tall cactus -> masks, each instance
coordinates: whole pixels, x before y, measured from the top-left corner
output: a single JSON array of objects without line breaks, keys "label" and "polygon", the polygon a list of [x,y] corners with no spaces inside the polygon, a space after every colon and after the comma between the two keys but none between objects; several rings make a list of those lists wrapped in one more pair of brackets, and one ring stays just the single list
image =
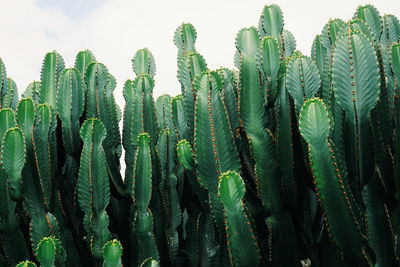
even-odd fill
[{"label": "tall cactus", "polygon": [[108,176],[106,168],[106,159],[105,152],[102,145],[106,137],[106,130],[104,124],[98,119],[92,118],[85,121],[80,130],[80,135],[84,144],[81,156],[77,189],[78,203],[85,215],[84,220],[84,224],[87,235],[87,239],[92,251],[93,255],[98,258],[102,258],[102,246],[110,239],[111,235],[108,228],[109,220],[106,210],[110,200],[110,188]]},{"label": "tall cactus", "polygon": [[96,117],[102,121],[107,130],[107,136],[104,142],[103,147],[106,152],[107,164],[107,168],[109,172],[112,183],[112,188],[115,188],[118,195],[125,195],[124,186],[119,170],[119,161],[121,145],[121,139],[118,127],[119,118],[118,117],[118,109],[114,98],[113,91],[116,85],[114,76],[110,75],[107,69],[102,63],[92,62],[87,67],[85,75],[85,81],[87,86],[86,101],[86,118]]},{"label": "tall cactus", "polygon": [[217,198],[218,178],[220,174],[229,170],[240,171],[240,163],[229,122],[227,112],[220,94],[220,90],[222,86],[222,80],[218,73],[206,71],[196,78],[194,85],[197,92],[195,118],[195,134],[194,138],[198,178],[201,185],[208,190],[211,209],[216,223],[219,230],[223,230],[223,222],[222,207]]},{"label": "tall cactus", "polygon": [[85,87],[81,75],[77,69],[66,69],[60,74],[57,95],[57,104],[56,108],[57,114],[62,123],[63,142],[68,154],[77,159],[81,144],[79,133],[80,125],[80,119],[83,113],[85,96],[84,95]]},{"label": "tall cactus", "polygon": [[245,192],[245,186],[243,181],[239,174],[233,171],[229,171],[222,174],[219,178],[219,186],[218,191],[219,197],[224,207],[225,221],[226,228],[228,239],[228,244],[231,260],[233,266],[257,266],[259,261],[258,249],[249,220],[245,212],[244,207],[243,199]]},{"label": "tall cactus", "polygon": [[197,37],[197,33],[196,30],[192,24],[188,23],[182,23],[176,30],[174,36],[174,43],[178,48],[178,62],[182,57],[191,52],[196,52],[195,46],[195,42]]},{"label": "tall cactus", "polygon": [[[20,176],[21,171],[18,171],[18,168],[23,167],[25,158],[25,146],[24,139],[21,132],[18,128],[13,128],[15,124],[14,112],[10,109],[0,109],[0,135],[3,141],[0,145],[1,151],[7,152],[6,154],[1,153],[2,160],[0,174],[0,188],[2,197],[0,203],[0,216],[2,219],[0,225],[0,242],[5,253],[8,264],[13,265],[27,257],[27,249],[25,244],[23,235],[19,228],[19,220],[16,214],[16,202],[14,201],[21,197],[22,190],[21,189],[22,186]],[[15,136],[17,143],[16,142],[17,147],[13,148],[13,140]],[[13,166],[13,160],[15,160],[15,166]],[[5,133],[8,134],[6,139]]]},{"label": "tall cactus", "polygon": [[134,172],[135,176],[132,184],[133,190],[131,190],[135,205],[135,209],[132,220],[133,228],[132,228],[135,240],[135,244],[139,244],[137,259],[138,263],[150,257],[158,260],[159,256],[153,232],[153,218],[151,210],[148,208],[151,200],[152,184],[152,174],[150,142],[150,136],[146,133],[141,133],[138,137],[138,150],[135,157],[134,166]]},{"label": "tall cactus", "polygon": [[117,240],[114,239],[109,241],[104,245],[103,250],[103,257],[104,261],[102,266],[105,267],[122,267],[121,258],[121,257],[123,250],[121,243]]},{"label": "tall cactus", "polygon": [[25,144],[25,139],[22,132],[19,128],[11,128],[7,130],[2,139],[1,152],[1,164],[3,169],[7,176],[10,198],[15,201],[18,201],[22,199],[22,194],[21,173],[23,168],[25,164],[25,155],[26,151]]},{"label": "tall cactus", "polygon": [[361,224],[362,217],[349,186],[348,178],[342,170],[341,159],[336,157],[334,145],[329,137],[331,129],[331,119],[326,107],[322,100],[316,98],[312,98],[304,103],[300,113],[299,122],[300,133],[308,144],[308,149],[311,167],[314,177],[319,199],[327,218],[326,224],[335,243],[341,250],[345,257],[346,261],[354,266],[364,266],[372,264],[370,256],[367,251],[367,243]]},{"label": "tall cactus", "polygon": [[74,68],[80,72],[82,79],[85,77],[86,73],[87,66],[91,63],[96,61],[96,60],[93,54],[90,50],[83,50],[85,51],[81,51],[76,55]]},{"label": "tall cactus", "polygon": [[59,55],[56,51],[52,51],[54,52],[47,53],[44,59],[42,67],[41,77],[40,98],[40,103],[48,103],[52,108],[56,108],[56,98],[58,79],[61,72],[64,68],[64,61],[60,54]]},{"label": "tall cactus", "polygon": [[4,64],[1,58],[0,59],[0,107],[3,108],[11,108],[15,110],[18,100],[18,92],[17,87],[14,81],[9,77],[7,77],[6,69]]},{"label": "tall cactus", "polygon": [[348,165],[349,175],[359,186],[365,185],[372,178],[374,167],[374,154],[371,150],[373,146],[370,111],[374,108],[378,101],[380,80],[378,63],[375,52],[369,40],[363,35],[359,33],[353,33],[349,31],[346,35],[339,38],[335,47],[333,54],[332,81],[336,100],[338,104],[346,113],[346,125],[348,129],[346,136],[346,159],[350,164]]}]

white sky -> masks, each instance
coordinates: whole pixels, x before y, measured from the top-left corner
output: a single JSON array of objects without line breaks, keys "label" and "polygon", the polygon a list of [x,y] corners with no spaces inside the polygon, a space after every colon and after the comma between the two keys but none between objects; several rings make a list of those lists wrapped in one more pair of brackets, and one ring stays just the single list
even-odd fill
[{"label": "white sky", "polygon": [[210,69],[214,69],[222,66],[233,67],[234,41],[237,31],[243,27],[256,26],[261,12],[264,5],[274,3],[280,5],[284,14],[285,28],[293,33],[297,40],[297,48],[305,54],[309,53],[314,36],[319,33],[329,18],[350,19],[358,5],[369,3],[374,4],[382,15],[389,13],[400,17],[400,0],[363,1],[341,0],[303,0],[299,1],[277,0],[273,2],[257,0],[169,0],[163,1],[143,0],[16,0],[0,0],[0,37],[0,56],[5,62],[8,75],[16,81],[20,93],[31,81],[40,79],[41,64],[45,53],[55,49],[63,56],[67,67],[73,66],[76,53],[81,50],[91,49],[98,61],[104,63],[117,79],[116,98],[119,105],[123,107],[122,87],[126,79],[134,77],[131,67],[131,59],[137,49],[148,47],[155,56],[157,68],[155,96],[167,93],[174,95],[180,93],[180,86],[176,77],[176,60],[177,50],[173,43],[173,35],[176,28],[183,22],[191,22],[196,28],[198,33],[196,46],[198,51],[204,56]]}]

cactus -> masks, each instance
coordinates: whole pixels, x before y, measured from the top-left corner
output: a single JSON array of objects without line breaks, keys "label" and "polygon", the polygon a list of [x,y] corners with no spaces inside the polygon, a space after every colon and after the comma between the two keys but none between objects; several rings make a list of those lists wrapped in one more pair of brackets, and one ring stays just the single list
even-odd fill
[{"label": "cactus", "polygon": [[7,77],[5,65],[0,57],[0,107],[3,108],[11,108],[15,110],[18,100],[18,92],[17,87],[14,81],[9,77]]},{"label": "cactus", "polygon": [[38,266],[33,262],[29,261],[25,261],[21,262],[14,266],[17,267],[34,267]]},{"label": "cactus", "polygon": [[64,68],[64,61],[60,54],[59,55],[56,51],[52,51],[54,52],[47,53],[44,59],[42,67],[41,78],[40,91],[39,93],[40,103],[48,103],[53,109],[56,105],[56,97],[58,80],[59,76]]},{"label": "cactus", "polygon": [[243,207],[244,206],[243,199],[245,192],[245,188],[244,183],[239,174],[233,171],[227,171],[229,172],[222,173],[219,179],[218,195],[224,207],[225,222],[228,240],[228,243],[231,260],[233,266],[257,266],[259,261],[258,250],[255,238],[248,219]]},{"label": "cactus", "polygon": [[107,242],[104,246],[102,250],[103,254],[103,259],[104,259],[102,267],[122,267],[121,258],[121,257],[123,250],[121,243],[117,240],[115,239]]},{"label": "cactus", "polygon": [[[285,28],[282,10],[276,5],[266,5],[259,16],[258,26],[241,29],[235,39],[234,69],[222,67],[209,71],[196,41],[197,33],[192,23],[181,23],[172,38],[177,48],[177,75],[181,88],[180,95],[172,96],[154,92],[156,80],[155,58],[147,48],[137,50],[131,60],[134,76],[123,84],[124,108],[122,112],[115,100],[116,80],[104,64],[98,62],[90,50],[83,50],[76,55],[73,68],[64,66],[63,58],[55,51],[45,54],[40,80],[29,84],[19,101],[16,83],[7,75],[4,63],[0,63],[0,266],[223,266],[399,266],[400,240],[400,101],[400,23],[396,15],[382,15],[371,5],[359,6],[352,19],[346,22],[339,18],[329,20],[313,41],[310,58],[297,50],[295,36]],[[123,154],[126,168],[122,179],[120,158]]]},{"label": "cactus", "polygon": [[79,170],[79,176],[77,184],[77,193],[79,206],[85,214],[84,221],[85,228],[93,255],[98,258],[102,257],[102,248],[111,236],[108,228],[109,220],[108,216],[105,210],[109,203],[110,197],[110,188],[106,166],[106,159],[105,152],[102,145],[107,133],[104,124],[98,119],[92,118],[85,121],[80,130],[80,135],[84,144],[81,156],[81,162]]},{"label": "cactus", "polygon": [[39,96],[41,84],[40,81],[35,81],[31,83],[30,83],[23,93],[22,94],[22,98],[31,98],[33,99],[35,103],[39,103]]},{"label": "cactus", "polygon": [[94,56],[92,52],[89,50],[83,50],[85,51],[81,51],[76,55],[74,68],[80,72],[82,78],[85,77],[87,66],[91,63],[96,61]]},{"label": "cactus", "polygon": [[155,260],[151,258],[147,258],[149,259],[145,259],[140,265],[140,267],[159,267],[159,263]]},{"label": "cactus", "polygon": [[211,209],[218,228],[222,231],[223,225],[222,208],[217,197],[218,177],[220,174],[229,170],[240,171],[240,164],[238,155],[230,127],[227,112],[222,99],[219,93],[222,83],[221,78],[217,72],[205,72],[198,76],[194,83],[197,93],[195,109],[195,134],[194,138],[195,148],[195,154],[198,178],[201,185],[208,190]]},{"label": "cactus", "polygon": [[7,176],[7,181],[9,189],[10,198],[15,201],[18,201],[22,199],[22,195],[21,174],[23,168],[25,164],[25,156],[26,150],[25,143],[25,139],[22,132],[19,128],[9,128],[5,133],[2,139],[1,150],[1,164],[3,169]]},{"label": "cactus", "polygon": [[305,141],[307,142],[311,168],[313,173],[320,202],[326,215],[327,220],[326,224],[336,245],[340,248],[347,261],[355,266],[362,266],[362,264],[371,264],[371,260],[366,247],[365,233],[361,227],[361,214],[349,186],[348,180],[341,169],[341,164],[340,160],[335,153],[334,145],[329,138],[331,127],[331,119],[326,107],[322,100],[317,98],[313,98],[305,102],[301,110],[299,121],[300,132]]},{"label": "cactus", "polygon": [[[350,161],[348,168],[351,179],[361,186],[366,184],[372,178],[374,166],[373,162],[374,155],[372,151],[372,134],[370,112],[376,106],[379,96],[379,69],[377,59],[373,48],[370,42],[363,34],[348,32],[348,34],[339,38],[333,53],[332,82],[336,100],[338,104],[346,113],[346,124],[349,130],[345,136],[348,150],[346,152],[346,159]],[[347,76],[342,74],[347,72]],[[347,90],[352,87],[352,90]]]},{"label": "cactus", "polygon": [[79,71],[75,69],[66,69],[60,74],[57,95],[57,104],[56,109],[58,117],[62,123],[62,129],[64,145],[69,155],[76,158],[80,150],[81,142],[79,135],[80,123],[80,119],[83,113],[84,103],[85,100],[84,95],[85,87]]},{"label": "cactus", "polygon": [[134,200],[136,210],[133,215],[133,231],[137,244],[141,244],[138,249],[138,263],[142,262],[145,258],[152,257],[158,260],[159,256],[153,233],[153,218],[151,210],[148,208],[150,203],[152,188],[152,173],[150,145],[150,136],[146,133],[141,133],[138,137],[138,149],[134,163],[134,172],[135,176],[133,181],[131,182],[131,186],[135,188],[130,191],[134,192],[131,196]]}]

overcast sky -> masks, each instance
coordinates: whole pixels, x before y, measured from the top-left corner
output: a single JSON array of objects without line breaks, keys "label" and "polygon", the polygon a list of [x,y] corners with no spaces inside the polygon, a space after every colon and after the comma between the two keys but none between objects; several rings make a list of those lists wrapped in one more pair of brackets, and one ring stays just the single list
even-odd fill
[{"label": "overcast sky", "polygon": [[55,49],[63,56],[67,67],[73,66],[76,53],[81,50],[90,49],[95,55],[97,60],[105,64],[117,79],[116,97],[119,104],[123,106],[122,87],[126,79],[134,77],[131,67],[131,59],[137,49],[147,47],[152,51],[155,57],[157,68],[155,97],[165,93],[175,95],[180,92],[180,86],[176,77],[176,48],[173,43],[173,35],[176,28],[183,22],[191,22],[198,31],[196,48],[205,58],[210,69],[214,69],[222,66],[233,67],[234,43],[235,36],[240,28],[257,25],[260,14],[264,5],[274,3],[280,5],[284,14],[285,28],[293,33],[297,40],[297,48],[305,54],[309,53],[314,36],[319,33],[329,18],[341,18],[347,20],[351,18],[357,6],[361,4],[371,3],[377,7],[382,15],[388,13],[400,16],[400,0],[361,1],[345,0],[303,0],[299,1],[277,0],[272,2],[257,0],[139,0],[0,0],[0,34],[0,56],[5,62],[8,75],[16,81],[20,93],[32,80],[39,80],[42,61],[45,53]]}]

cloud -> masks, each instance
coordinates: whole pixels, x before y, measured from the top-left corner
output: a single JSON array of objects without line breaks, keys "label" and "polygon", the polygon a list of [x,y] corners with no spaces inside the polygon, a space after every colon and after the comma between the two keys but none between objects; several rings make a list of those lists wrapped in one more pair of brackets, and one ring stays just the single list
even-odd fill
[{"label": "cloud", "polygon": [[[58,7],[43,4],[39,5],[33,0],[20,0],[18,1],[1,1],[0,6],[2,13],[0,20],[2,41],[0,43],[0,55],[6,64],[8,75],[16,81],[21,93],[31,81],[40,79],[41,64],[45,53],[54,49],[61,53],[65,60],[67,66],[73,66],[76,52],[86,49],[91,49],[98,60],[108,66],[109,70],[117,79],[116,97],[119,105],[123,107],[122,87],[126,79],[135,77],[131,68],[131,59],[137,49],[147,47],[152,51],[156,59],[157,69],[155,97],[165,93],[175,95],[180,92],[180,86],[176,77],[176,48],[173,43],[173,32],[183,21],[193,23],[198,31],[197,50],[204,55],[211,69],[222,66],[233,67],[234,43],[235,36],[240,28],[257,25],[259,16],[266,1],[256,0],[249,1],[235,0],[212,1],[176,0],[162,1],[148,0],[144,1],[122,0],[108,0],[101,4],[98,0],[94,0],[95,8],[86,6],[86,11],[79,10],[79,6],[71,4],[70,8],[66,11],[64,4]],[[285,17],[285,27],[295,35],[299,49],[308,54],[314,36],[319,33],[329,18],[339,17],[345,19],[351,18],[358,4],[365,4],[367,1],[349,1],[345,0],[329,1],[314,0],[296,1],[281,0],[274,2],[281,6]],[[399,16],[398,4],[396,0],[368,1],[375,4],[382,14],[394,12],[394,15]],[[72,16],[74,8],[79,15],[77,19]]]}]

